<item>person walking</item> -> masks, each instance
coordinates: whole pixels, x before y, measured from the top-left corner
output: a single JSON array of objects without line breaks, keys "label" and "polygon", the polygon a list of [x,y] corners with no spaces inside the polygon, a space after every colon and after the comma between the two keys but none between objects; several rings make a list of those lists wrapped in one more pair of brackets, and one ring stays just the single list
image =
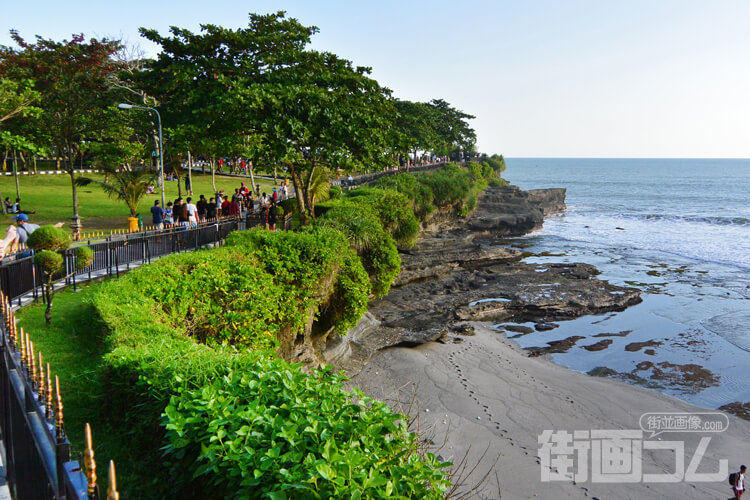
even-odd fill
[{"label": "person walking", "polygon": [[744,483],[745,479],[745,474],[747,469],[745,465],[741,465],[739,473],[735,473],[734,484],[732,488],[734,495],[734,500],[741,500],[741,497],[745,491],[745,487]]},{"label": "person walking", "polygon": [[199,200],[196,205],[198,210],[198,215],[201,220],[202,220],[206,219],[207,215],[207,208],[208,204],[203,194],[199,195]]},{"label": "person walking", "polygon": [[270,230],[274,231],[276,230],[277,214],[277,206],[276,201],[273,201],[271,205],[268,210],[268,224]]},{"label": "person walking", "polygon": [[198,214],[198,209],[196,205],[192,203],[192,198],[188,196],[187,200],[186,209],[188,213],[188,217],[189,225],[193,227],[197,226],[200,221],[200,218]]},{"label": "person walking", "polygon": [[164,211],[163,221],[164,225],[170,226],[174,224],[173,209],[173,204],[172,202],[168,202],[166,208]]},{"label": "person walking", "polygon": [[212,197],[211,196],[207,205],[206,212],[206,218],[209,220],[216,219],[217,213],[217,206],[214,198]]},{"label": "person walking", "polygon": [[152,223],[159,231],[163,230],[164,216],[164,211],[160,205],[159,200],[155,200],[154,205],[151,209],[152,217]]}]

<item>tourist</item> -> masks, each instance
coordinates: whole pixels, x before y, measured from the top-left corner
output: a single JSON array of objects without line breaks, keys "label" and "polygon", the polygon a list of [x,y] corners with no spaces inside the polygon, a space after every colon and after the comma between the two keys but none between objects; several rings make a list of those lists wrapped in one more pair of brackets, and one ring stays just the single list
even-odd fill
[{"label": "tourist", "polygon": [[20,205],[21,199],[16,197],[16,201],[12,208],[13,209],[12,213],[21,214],[34,214],[37,212],[33,211],[26,211],[22,210]]},{"label": "tourist", "polygon": [[152,222],[156,229],[160,231],[163,230],[164,215],[164,211],[160,205],[159,200],[155,200],[154,204],[151,208],[152,218]]},{"label": "tourist", "polygon": [[6,213],[10,214],[15,213],[14,210],[14,204],[11,202],[9,197],[6,197],[4,201],[4,205],[6,212]]},{"label": "tourist", "polygon": [[0,260],[2,260],[5,256],[13,253],[17,250],[18,240],[19,239],[18,230],[14,225],[10,225],[6,231],[6,235],[4,239],[0,241]]},{"label": "tourist", "polygon": [[[29,236],[41,226],[28,222],[28,217],[25,213],[21,213],[13,218],[17,222],[18,230],[17,228],[18,242],[25,245],[29,237]],[[31,251],[26,251],[19,255],[18,258],[23,258],[31,255]]]},{"label": "tourist", "polygon": [[215,198],[211,197],[207,205],[206,212],[206,218],[209,220],[215,219],[217,214],[217,206],[215,200]]},{"label": "tourist", "polygon": [[239,189],[235,189],[231,199],[232,203],[239,203],[239,201],[241,197],[240,191]]},{"label": "tourist", "polygon": [[226,216],[225,217],[230,215],[231,207],[230,209],[231,203],[228,199],[224,199],[221,204],[221,212],[222,216]]},{"label": "tourist", "polygon": [[196,205],[192,203],[192,198],[188,196],[187,200],[186,209],[188,213],[188,220],[191,227],[195,227],[200,222],[200,218],[198,214],[198,209]]},{"label": "tourist", "polygon": [[277,188],[275,187],[273,187],[272,192],[272,199],[274,204],[278,202],[278,195]]},{"label": "tourist", "polygon": [[206,219],[207,215],[207,209],[208,203],[205,198],[205,197],[202,193],[199,197],[199,201],[197,202],[198,214],[199,218],[202,220]]},{"label": "tourist", "polygon": [[241,182],[241,186],[239,191],[242,196],[246,198],[250,192],[250,191],[246,186],[244,182]]},{"label": "tourist", "polygon": [[168,202],[165,211],[164,209],[164,214],[163,223],[168,226],[170,226],[174,224],[173,210],[173,206],[172,202]]},{"label": "tourist", "polygon": [[745,465],[742,465],[739,472],[735,474],[734,483],[732,490],[734,494],[734,499],[741,500],[741,497],[745,489],[744,485],[745,475],[747,469]]},{"label": "tourist", "polygon": [[275,232],[276,228],[277,214],[277,210],[276,201],[274,200],[268,210],[268,221],[269,229]]}]

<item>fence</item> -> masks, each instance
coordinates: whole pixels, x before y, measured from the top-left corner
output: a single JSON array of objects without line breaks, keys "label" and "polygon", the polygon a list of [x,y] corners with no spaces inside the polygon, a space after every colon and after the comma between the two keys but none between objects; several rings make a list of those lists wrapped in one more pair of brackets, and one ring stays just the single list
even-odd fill
[{"label": "fence", "polygon": [[[0,424],[5,452],[6,479],[13,499],[74,499],[79,500],[99,498],[90,439],[90,432],[87,425],[87,448],[85,452],[87,471],[83,472],[78,462],[71,459],[71,445],[66,436],[63,417],[63,408],[57,375],[53,389],[49,364],[45,367],[41,353],[36,358],[33,345],[23,331],[16,328],[16,321],[9,302],[0,294],[2,305],[2,319],[0,327]],[[114,479],[114,464],[110,463],[110,477]],[[117,498],[115,490],[109,498]]]},{"label": "fence", "polygon": [[[76,272],[76,266],[74,249],[70,249],[64,253],[66,278],[64,285],[76,286],[81,277],[90,279],[95,277],[117,275],[123,270],[128,270],[131,265],[149,263],[153,259],[173,253],[195,250],[210,244],[217,244],[225,239],[232,231],[245,229],[246,221],[239,218],[229,218],[191,228],[178,228],[157,232],[128,233],[111,237],[106,241],[92,242],[87,245],[94,253],[92,264]],[[42,282],[34,268],[33,257],[29,256],[7,262],[0,266],[0,290],[9,301],[16,301],[20,307],[23,297],[29,295],[36,300],[41,294]]]}]

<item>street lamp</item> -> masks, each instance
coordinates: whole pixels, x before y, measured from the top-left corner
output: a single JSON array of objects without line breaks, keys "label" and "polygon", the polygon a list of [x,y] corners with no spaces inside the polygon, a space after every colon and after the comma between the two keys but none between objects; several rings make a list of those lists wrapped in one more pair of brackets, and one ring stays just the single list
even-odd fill
[{"label": "street lamp", "polygon": [[165,210],[165,191],[164,176],[163,151],[162,128],[160,115],[156,109],[151,107],[137,106],[125,103],[118,104],[118,108],[123,110],[138,109],[142,109],[152,111],[156,114],[158,120],[159,134],[159,145],[160,167],[161,198],[161,205]]}]

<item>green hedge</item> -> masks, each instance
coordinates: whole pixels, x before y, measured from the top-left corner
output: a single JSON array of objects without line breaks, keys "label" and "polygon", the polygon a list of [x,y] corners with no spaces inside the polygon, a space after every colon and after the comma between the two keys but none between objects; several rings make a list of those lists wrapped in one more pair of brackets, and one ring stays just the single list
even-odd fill
[{"label": "green hedge", "polygon": [[333,205],[321,216],[314,220],[315,226],[332,228],[342,232],[349,240],[359,255],[372,283],[372,292],[377,298],[387,295],[391,285],[400,272],[401,261],[395,241],[392,237],[385,232],[378,216],[371,209],[354,204],[347,205],[338,203]]},{"label": "green hedge", "polygon": [[279,339],[304,329],[315,310],[325,309],[326,328],[349,329],[365,311],[370,285],[366,272],[344,235],[329,228],[315,228],[302,233],[251,231],[233,234],[223,248],[169,256],[101,285],[91,301],[107,328],[104,374],[109,397],[104,411],[130,433],[133,448],[154,468],[155,483],[144,487],[143,498],[179,497],[184,498],[263,498],[384,497],[393,495],[439,499],[448,484],[440,464],[430,455],[423,457],[416,448],[416,437],[406,432],[403,416],[394,414],[384,405],[343,392],[341,379],[327,371],[304,374],[301,367],[276,357]]}]

